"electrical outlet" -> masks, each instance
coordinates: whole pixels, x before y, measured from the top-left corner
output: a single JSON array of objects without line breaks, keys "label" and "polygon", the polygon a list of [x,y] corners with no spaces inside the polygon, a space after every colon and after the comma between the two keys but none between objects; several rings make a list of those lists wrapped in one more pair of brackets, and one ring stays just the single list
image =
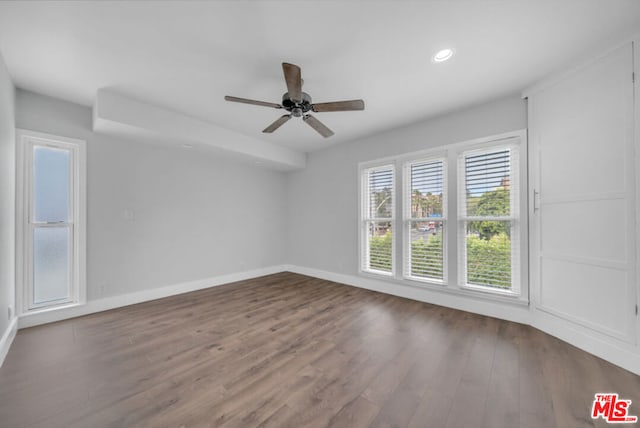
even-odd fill
[{"label": "electrical outlet", "polygon": [[13,311],[12,312],[12,307],[10,306],[7,308],[8,312],[8,319],[11,320]]}]

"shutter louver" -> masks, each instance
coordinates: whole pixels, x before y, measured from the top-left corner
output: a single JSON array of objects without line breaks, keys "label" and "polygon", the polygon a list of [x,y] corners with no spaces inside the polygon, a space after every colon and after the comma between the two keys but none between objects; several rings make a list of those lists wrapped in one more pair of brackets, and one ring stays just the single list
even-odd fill
[{"label": "shutter louver", "polygon": [[361,265],[363,270],[392,274],[393,270],[393,226],[395,206],[394,171],[393,164],[369,169],[363,171],[363,183],[366,196],[363,209],[363,234],[364,234]]},{"label": "shutter louver", "polygon": [[445,197],[446,188],[445,183],[445,164],[443,159],[413,162],[405,166],[405,185],[404,194],[405,207],[404,211],[405,235],[404,267],[405,277],[416,280],[434,280],[441,283],[444,279],[444,233],[446,202]]},{"label": "shutter louver", "polygon": [[463,251],[464,278],[467,285],[486,287],[508,290],[512,290],[514,265],[513,261],[517,259],[516,244],[518,233],[516,233],[519,195],[514,189],[519,188],[516,183],[517,153],[513,147],[500,147],[478,152],[467,153],[462,156],[459,168],[459,180],[462,185],[460,195],[461,225],[460,234]]}]

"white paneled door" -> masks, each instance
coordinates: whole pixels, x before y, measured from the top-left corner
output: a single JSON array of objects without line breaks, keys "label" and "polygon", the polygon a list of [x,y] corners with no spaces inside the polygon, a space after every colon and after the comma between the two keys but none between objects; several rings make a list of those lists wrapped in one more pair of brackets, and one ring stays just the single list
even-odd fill
[{"label": "white paneled door", "polygon": [[595,61],[529,97],[530,130],[531,242],[532,302],[536,308],[624,342],[635,343],[636,279],[635,172],[633,81],[633,45],[628,44]]}]

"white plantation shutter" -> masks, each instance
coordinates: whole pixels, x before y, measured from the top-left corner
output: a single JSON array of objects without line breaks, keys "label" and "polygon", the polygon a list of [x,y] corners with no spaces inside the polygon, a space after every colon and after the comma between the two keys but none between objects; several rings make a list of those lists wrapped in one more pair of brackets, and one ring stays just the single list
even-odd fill
[{"label": "white plantation shutter", "polygon": [[517,291],[519,280],[519,211],[520,201],[518,177],[518,167],[519,163],[517,146],[506,144],[485,149],[463,152],[459,158],[458,172],[459,194],[459,216],[460,269],[463,286],[477,286],[510,291]]},{"label": "white plantation shutter", "polygon": [[416,160],[404,165],[404,207],[403,211],[404,235],[403,270],[405,278],[417,280],[443,282],[445,277],[445,268],[446,262],[444,253],[446,210],[446,182],[445,163],[444,159]]},{"label": "white plantation shutter", "polygon": [[368,204],[367,217],[370,219],[389,219],[393,218],[394,204],[394,200],[393,196],[394,190],[394,172],[392,166],[388,166],[381,169],[373,169],[368,171],[368,181],[367,186]]},{"label": "white plantation shutter", "polygon": [[395,192],[394,165],[384,165],[363,170],[362,175],[362,193],[363,197],[361,234],[362,238],[361,261],[361,270],[370,271],[375,273],[394,274],[394,247],[393,224],[395,216]]}]

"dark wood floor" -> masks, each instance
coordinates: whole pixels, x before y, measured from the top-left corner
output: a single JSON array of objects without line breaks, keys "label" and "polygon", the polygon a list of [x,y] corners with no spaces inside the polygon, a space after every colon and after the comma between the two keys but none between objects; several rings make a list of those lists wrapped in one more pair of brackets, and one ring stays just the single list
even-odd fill
[{"label": "dark wood floor", "polygon": [[594,392],[618,392],[622,397],[632,399],[632,414],[640,414],[640,378],[532,328],[526,326],[359,289],[287,272],[19,331],[0,373],[0,427],[241,427],[262,426],[285,427],[489,427],[558,427],[607,426],[602,420],[592,421],[589,414]]}]

